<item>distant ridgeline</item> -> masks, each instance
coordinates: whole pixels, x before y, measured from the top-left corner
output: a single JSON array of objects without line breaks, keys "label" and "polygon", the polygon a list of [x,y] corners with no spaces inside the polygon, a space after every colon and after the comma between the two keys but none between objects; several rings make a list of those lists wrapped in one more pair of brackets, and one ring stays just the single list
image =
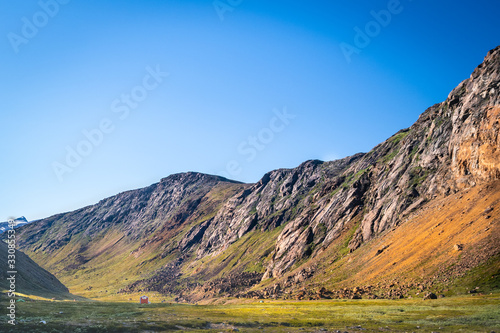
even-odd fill
[{"label": "distant ridgeline", "polygon": [[[14,218],[15,226],[14,228],[17,228],[24,225],[29,223],[29,221],[23,216],[20,217],[15,219]],[[8,221],[6,222],[0,222],[0,234],[6,231],[9,227],[9,223]]]}]

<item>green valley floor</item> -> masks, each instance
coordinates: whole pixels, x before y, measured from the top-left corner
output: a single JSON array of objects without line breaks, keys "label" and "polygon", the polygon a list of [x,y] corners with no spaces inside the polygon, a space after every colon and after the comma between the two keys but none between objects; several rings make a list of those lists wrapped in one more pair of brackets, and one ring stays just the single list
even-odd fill
[{"label": "green valley floor", "polygon": [[[189,332],[396,332],[500,332],[500,294],[450,297],[434,300],[410,299],[396,300],[332,300],[310,301],[224,300],[219,305],[204,305],[165,303],[140,304],[131,302],[64,301],[31,300],[26,298],[24,302],[17,302],[16,326],[8,325],[6,313],[0,318],[0,332]],[[2,296],[2,304],[6,304],[5,296]]]}]

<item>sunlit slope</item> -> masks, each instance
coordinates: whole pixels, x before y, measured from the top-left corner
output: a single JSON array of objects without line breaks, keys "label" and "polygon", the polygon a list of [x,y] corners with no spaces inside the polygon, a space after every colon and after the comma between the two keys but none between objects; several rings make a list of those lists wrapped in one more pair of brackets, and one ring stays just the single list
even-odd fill
[{"label": "sunlit slope", "polygon": [[[397,227],[387,231],[379,237],[370,241],[354,252],[342,251],[342,240],[303,267],[296,270],[290,275],[295,277],[302,270],[311,267],[316,271],[315,277],[304,285],[314,291],[324,287],[335,290],[352,289],[356,287],[360,290],[360,295],[386,297],[415,296],[416,293],[425,291],[448,295],[467,292],[478,287],[477,292],[488,293],[500,290],[500,182],[497,181],[436,200],[426,205]],[[344,237],[350,237],[347,229]],[[342,291],[335,295],[344,295]]]}]

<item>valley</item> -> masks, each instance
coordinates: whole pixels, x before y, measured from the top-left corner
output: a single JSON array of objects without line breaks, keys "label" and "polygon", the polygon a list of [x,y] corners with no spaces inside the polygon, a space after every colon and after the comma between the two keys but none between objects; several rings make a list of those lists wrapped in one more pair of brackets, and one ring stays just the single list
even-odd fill
[{"label": "valley", "polygon": [[[491,332],[497,330],[500,324],[500,311],[498,305],[500,293],[488,296],[458,297],[435,300],[334,300],[312,301],[240,301],[228,300],[209,305],[188,305],[155,302],[146,306],[136,303],[86,302],[65,302],[31,301],[23,303],[19,326],[30,332],[183,332],[293,332],[413,332]],[[9,326],[0,321],[1,332],[18,332],[17,327]]]},{"label": "valley", "polygon": [[[28,300],[20,306],[19,322],[36,332],[37,320],[46,317],[55,330],[76,321],[79,331],[143,331],[159,329],[217,331],[234,328],[249,331],[321,331],[324,325],[330,330],[406,331],[420,326],[433,331],[454,332],[460,327],[470,331],[490,331],[499,326],[500,256],[500,50],[498,46],[489,52],[470,77],[453,89],[446,100],[428,108],[411,127],[401,130],[368,152],[333,161],[309,160],[292,169],[279,169],[268,172],[256,183],[246,184],[219,176],[193,172],[173,174],[147,187],[120,193],[89,206],[36,221],[16,229],[18,249],[26,255],[26,265],[44,277],[28,276],[20,295]],[[155,303],[148,308],[135,304],[141,295],[148,295]],[[48,279],[51,286],[41,294],[32,292]],[[118,317],[116,323],[106,322],[102,313]],[[54,315],[58,308],[73,318]],[[49,298],[58,302],[45,303]]]}]

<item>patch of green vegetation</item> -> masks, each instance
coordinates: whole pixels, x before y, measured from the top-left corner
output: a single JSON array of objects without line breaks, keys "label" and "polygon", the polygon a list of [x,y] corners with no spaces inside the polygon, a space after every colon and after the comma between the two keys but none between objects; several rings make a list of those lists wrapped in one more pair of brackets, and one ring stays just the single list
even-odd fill
[{"label": "patch of green vegetation", "polygon": [[322,188],[324,184],[324,179],[323,181],[324,175],[322,175],[321,178],[321,180],[317,182],[314,186],[309,192],[309,193],[311,196],[319,192]]},{"label": "patch of green vegetation", "polygon": [[378,160],[379,164],[381,161],[381,163],[386,164],[390,162],[395,157],[396,157],[399,152],[399,148],[394,150],[393,150],[387,154],[383,157]]},{"label": "patch of green vegetation", "polygon": [[429,170],[425,170],[421,167],[420,166],[413,168],[410,172],[410,187],[416,187],[421,185],[427,178],[429,174]]},{"label": "patch of green vegetation", "polygon": [[[317,247],[323,241],[327,234],[327,228],[324,223],[318,223],[315,230],[313,234],[312,240],[307,246],[304,252],[304,257],[300,261],[296,263],[295,267],[298,267],[307,261],[306,259],[312,255]],[[308,226],[304,226],[304,230],[308,228]],[[312,233],[312,229],[311,227],[311,231]]]},{"label": "patch of green vegetation", "polygon": [[340,247],[338,252],[340,256],[343,256],[349,253],[349,244],[353,238],[356,232],[359,228],[361,224],[361,219],[359,219],[359,220],[355,222],[353,226],[349,230],[345,238]]},{"label": "patch of green vegetation", "polygon": [[443,124],[444,120],[440,117],[439,117],[434,120],[435,126],[435,127],[439,127]]},{"label": "patch of green vegetation", "polygon": [[275,193],[281,193],[281,188],[284,183],[286,179],[284,176],[277,184],[276,186],[277,192]]},{"label": "patch of green vegetation", "polygon": [[418,154],[417,154],[419,150],[419,145],[415,145],[412,150],[409,157],[412,161],[416,155],[415,161],[416,160],[418,160]]},{"label": "patch of green vegetation", "polygon": [[[360,170],[354,174],[352,173],[348,175],[344,181],[340,186],[342,188],[349,188],[365,174],[369,172],[370,168],[371,167],[369,167]],[[340,189],[338,188],[337,188],[336,191]]]},{"label": "patch of green vegetation", "polygon": [[332,197],[338,193],[339,191],[343,189],[343,188],[344,187],[340,186],[338,187],[333,191],[330,193],[330,197]]},{"label": "patch of green vegetation", "polygon": [[196,269],[202,270],[205,276],[211,276],[215,278],[226,276],[230,272],[242,272],[240,271],[264,273],[266,265],[275,246],[275,241],[279,233],[283,230],[283,225],[270,231],[264,231],[256,230],[249,232],[232,244],[223,252],[217,256],[213,257],[206,257],[206,260],[195,267],[191,269],[186,269],[182,272],[187,276],[193,276]]},{"label": "patch of green vegetation", "polygon": [[360,179],[364,174],[368,173],[368,171],[369,171],[371,167],[367,167],[367,168],[362,169],[357,172],[354,176],[354,182]]},{"label": "patch of green vegetation", "polygon": [[354,174],[353,173],[349,173],[351,174],[348,174],[344,181],[340,186],[344,188],[346,188],[350,186],[351,182],[354,178]]},{"label": "patch of green vegetation", "polygon": [[394,136],[389,139],[389,143],[390,142],[395,145],[398,144],[405,138],[410,134],[410,130],[408,129],[406,130],[394,135]]},{"label": "patch of green vegetation", "polygon": [[384,156],[380,157],[377,161],[379,163],[387,164],[388,163],[396,157],[400,150],[400,142],[410,134],[410,129],[406,129],[396,134],[392,137],[387,140],[386,144],[390,145],[389,146],[389,150]]},{"label": "patch of green vegetation", "polygon": [[466,88],[465,84],[463,84],[457,94],[457,96],[461,96],[465,94],[466,92]]},{"label": "patch of green vegetation", "polygon": [[327,228],[324,223],[320,222],[317,226],[315,235],[314,236],[316,242],[325,238],[327,232]]},{"label": "patch of green vegetation", "polygon": [[458,295],[466,293],[478,287],[478,292],[486,294],[493,293],[500,293],[500,254],[497,254],[482,264],[469,270],[465,275],[457,279],[450,285],[443,286],[441,287],[449,290],[448,295]]},{"label": "patch of green vegetation", "polygon": [[296,205],[292,208],[290,216],[291,219],[297,215],[299,210],[299,205]]}]

